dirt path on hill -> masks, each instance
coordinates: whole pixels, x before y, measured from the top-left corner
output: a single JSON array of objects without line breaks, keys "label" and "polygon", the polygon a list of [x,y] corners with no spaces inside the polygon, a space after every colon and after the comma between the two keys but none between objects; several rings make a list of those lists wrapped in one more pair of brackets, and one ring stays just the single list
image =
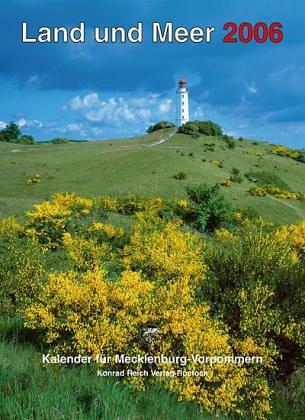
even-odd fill
[{"label": "dirt path on hill", "polygon": [[167,141],[174,136],[175,133],[176,135],[176,129],[167,134],[159,140],[154,142],[150,144],[141,144],[119,145],[115,147],[119,148],[144,148],[157,146]]},{"label": "dirt path on hill", "polygon": [[167,141],[174,136],[175,133],[176,135],[176,129],[174,130],[159,140],[155,142],[148,145],[142,145],[142,147],[152,147],[157,146]]},{"label": "dirt path on hill", "polygon": [[300,209],[294,207],[291,203],[284,201],[272,196],[267,196],[270,198],[295,211],[296,214],[302,219],[304,219],[305,218],[305,214],[299,210]]}]

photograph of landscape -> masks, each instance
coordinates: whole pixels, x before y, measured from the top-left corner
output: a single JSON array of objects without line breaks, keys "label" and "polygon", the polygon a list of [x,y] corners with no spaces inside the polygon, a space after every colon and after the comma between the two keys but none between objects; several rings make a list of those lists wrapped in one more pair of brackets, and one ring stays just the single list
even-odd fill
[{"label": "photograph of landscape", "polygon": [[291,4],[283,0],[244,2],[237,0],[174,2],[167,0],[60,1],[13,0],[2,5],[0,29],[0,420],[27,420],[242,419],[305,419],[305,49],[304,38],[305,6],[298,0]]}]

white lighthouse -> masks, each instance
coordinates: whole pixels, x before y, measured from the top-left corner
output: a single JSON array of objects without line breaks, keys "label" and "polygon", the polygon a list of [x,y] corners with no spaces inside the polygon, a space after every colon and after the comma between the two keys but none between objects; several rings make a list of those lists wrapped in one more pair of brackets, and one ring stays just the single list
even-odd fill
[{"label": "white lighthouse", "polygon": [[180,126],[184,124],[189,121],[189,105],[188,90],[186,86],[187,84],[186,80],[184,78],[180,78],[178,88],[176,92],[177,92],[176,116],[176,122],[177,126]]}]

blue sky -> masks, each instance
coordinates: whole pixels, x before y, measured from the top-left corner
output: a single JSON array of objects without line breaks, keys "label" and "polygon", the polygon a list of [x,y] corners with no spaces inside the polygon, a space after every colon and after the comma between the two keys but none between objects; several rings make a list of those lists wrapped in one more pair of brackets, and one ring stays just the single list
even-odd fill
[{"label": "blue sky", "polygon": [[[304,1],[270,0],[191,0],[187,1],[157,0],[36,0],[11,0],[1,5],[0,32],[0,128],[13,119],[19,123],[23,131],[41,139],[57,137],[100,139],[130,136],[143,133],[149,124],[162,119],[175,120],[175,90],[178,78],[183,75],[189,82],[192,119],[211,119],[220,123],[226,132],[233,135],[272,141],[300,148],[305,147],[305,8]],[[272,22],[277,21],[283,22],[285,37],[281,44],[222,44],[222,25],[228,21]],[[153,44],[150,38],[151,24],[155,21],[173,21],[176,26],[217,26],[212,44]],[[88,36],[86,44],[29,45],[21,43],[21,21],[28,21],[30,31],[34,36],[39,26],[74,26],[85,20]],[[144,44],[97,44],[89,37],[95,26],[134,26],[139,21],[144,22]]]}]

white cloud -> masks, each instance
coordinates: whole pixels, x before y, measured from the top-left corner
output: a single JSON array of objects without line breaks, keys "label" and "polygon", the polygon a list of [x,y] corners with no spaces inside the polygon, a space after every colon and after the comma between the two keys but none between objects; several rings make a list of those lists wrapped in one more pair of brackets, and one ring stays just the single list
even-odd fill
[{"label": "white cloud", "polygon": [[33,75],[27,80],[27,84],[31,85],[36,83],[38,80],[39,79],[37,75]]},{"label": "white cloud", "polygon": [[257,94],[258,92],[258,90],[254,82],[251,83],[251,84],[247,86],[248,91],[253,94]]},{"label": "white cloud", "polygon": [[18,126],[21,128],[27,125],[27,120],[26,120],[23,118],[21,118],[21,119],[17,121]]},{"label": "white cloud", "polygon": [[200,120],[204,119],[204,113],[203,109],[199,106],[198,105],[193,113],[194,120],[195,119]]},{"label": "white cloud", "polygon": [[168,118],[169,120],[173,115],[172,100],[167,98],[161,100],[160,96],[153,93],[146,94],[148,96],[142,96],[125,98],[121,97],[111,97],[103,101],[97,93],[93,92],[83,97],[77,96],[72,99],[67,106],[63,107],[63,110],[68,110],[75,112],[87,121],[95,125],[105,125],[119,127],[126,125],[126,123],[134,125],[141,124],[146,124],[151,121]]},{"label": "white cloud", "polygon": [[94,106],[94,105],[98,104],[99,100],[98,94],[97,93],[94,93],[87,95],[83,98],[83,102],[85,106],[90,107]]},{"label": "white cloud", "polygon": [[[75,111],[79,110],[83,107],[83,103],[80,97],[78,96],[77,96],[70,101],[69,105],[71,110]],[[65,111],[66,107],[66,106],[64,106],[63,108]]]},{"label": "white cloud", "polygon": [[22,127],[29,128],[41,128],[44,126],[43,122],[42,122],[38,120],[28,120],[24,118],[20,118],[16,123],[21,129]]},{"label": "white cloud", "polygon": [[45,125],[45,129],[47,129],[48,133],[53,135],[54,136],[64,136],[70,138],[89,138],[90,134],[84,129],[83,124],[79,123],[74,123],[72,122],[66,125],[65,124],[61,125],[62,124],[58,121],[51,121],[53,122],[49,122]]},{"label": "white cloud", "polygon": [[168,113],[170,110],[172,104],[172,100],[168,99],[161,101],[160,105],[159,106],[159,111],[162,113]]},{"label": "white cloud", "polygon": [[4,129],[7,125],[8,124],[3,121],[0,121],[0,129]]},{"label": "white cloud", "polygon": [[83,125],[79,123],[70,123],[72,124],[68,124],[67,129],[67,131],[74,132],[82,130]]}]

